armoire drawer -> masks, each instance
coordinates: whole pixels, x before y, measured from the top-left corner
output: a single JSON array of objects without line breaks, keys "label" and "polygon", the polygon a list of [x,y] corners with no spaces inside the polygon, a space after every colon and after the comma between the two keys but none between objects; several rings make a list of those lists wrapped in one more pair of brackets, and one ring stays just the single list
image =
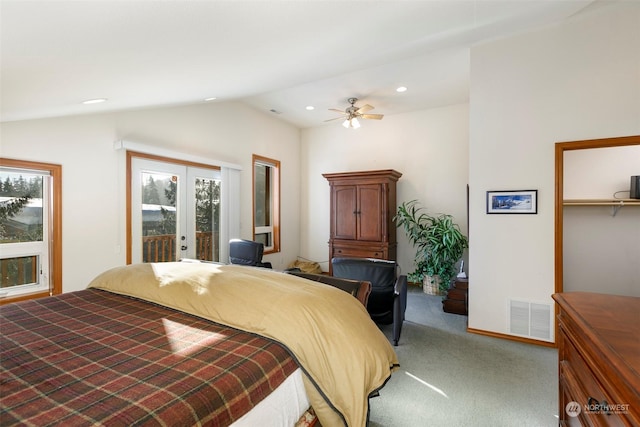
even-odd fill
[{"label": "armoire drawer", "polygon": [[381,248],[377,250],[373,249],[367,249],[355,247],[334,247],[333,253],[333,257],[348,257],[371,258],[379,258],[383,259],[386,258],[386,252]]}]

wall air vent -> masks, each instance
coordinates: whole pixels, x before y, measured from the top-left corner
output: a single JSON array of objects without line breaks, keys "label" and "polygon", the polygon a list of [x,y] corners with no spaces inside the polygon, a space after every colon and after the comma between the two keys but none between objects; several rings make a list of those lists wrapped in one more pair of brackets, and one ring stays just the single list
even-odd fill
[{"label": "wall air vent", "polygon": [[519,300],[509,300],[509,332],[513,334],[541,340],[552,341],[551,333],[553,325],[552,314],[553,312],[551,304],[545,304]]}]

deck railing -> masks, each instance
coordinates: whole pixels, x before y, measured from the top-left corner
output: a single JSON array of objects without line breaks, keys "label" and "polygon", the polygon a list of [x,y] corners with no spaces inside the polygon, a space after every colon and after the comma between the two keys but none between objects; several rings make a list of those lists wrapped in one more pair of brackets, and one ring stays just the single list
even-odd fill
[{"label": "deck railing", "polygon": [[[143,236],[143,262],[167,262],[176,261],[176,235],[156,235],[152,236]],[[218,233],[215,233],[216,240],[212,232],[196,232],[196,258],[200,260],[217,260],[219,256],[219,251],[217,245],[212,244],[217,240]]]}]

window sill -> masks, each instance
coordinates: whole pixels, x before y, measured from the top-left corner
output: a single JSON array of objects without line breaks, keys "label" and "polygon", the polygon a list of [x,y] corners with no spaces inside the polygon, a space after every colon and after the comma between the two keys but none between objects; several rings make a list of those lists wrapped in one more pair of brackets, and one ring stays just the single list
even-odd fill
[{"label": "window sill", "polygon": [[51,295],[49,291],[41,291],[39,292],[27,293],[14,296],[8,296],[0,298],[0,305],[3,305],[16,302],[30,300],[40,298],[47,297]]}]

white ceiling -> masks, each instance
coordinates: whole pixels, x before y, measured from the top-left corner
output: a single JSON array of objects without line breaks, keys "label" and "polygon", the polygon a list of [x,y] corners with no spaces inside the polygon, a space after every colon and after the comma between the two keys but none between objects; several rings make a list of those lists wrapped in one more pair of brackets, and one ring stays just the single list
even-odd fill
[{"label": "white ceiling", "polygon": [[[201,103],[207,97],[218,97],[214,102],[241,101],[302,128],[318,126],[337,115],[327,108],[346,108],[348,97],[356,97],[376,107],[372,113],[394,114],[468,101],[470,45],[558,22],[588,7],[594,0],[507,0],[375,1],[371,0],[155,1],[44,1],[0,0],[1,105],[0,120],[9,121],[120,110]],[[108,98],[108,102],[83,106],[82,101],[95,98]],[[394,90],[401,84],[409,89],[401,95]],[[313,105],[316,110],[306,111],[306,105]]]}]

